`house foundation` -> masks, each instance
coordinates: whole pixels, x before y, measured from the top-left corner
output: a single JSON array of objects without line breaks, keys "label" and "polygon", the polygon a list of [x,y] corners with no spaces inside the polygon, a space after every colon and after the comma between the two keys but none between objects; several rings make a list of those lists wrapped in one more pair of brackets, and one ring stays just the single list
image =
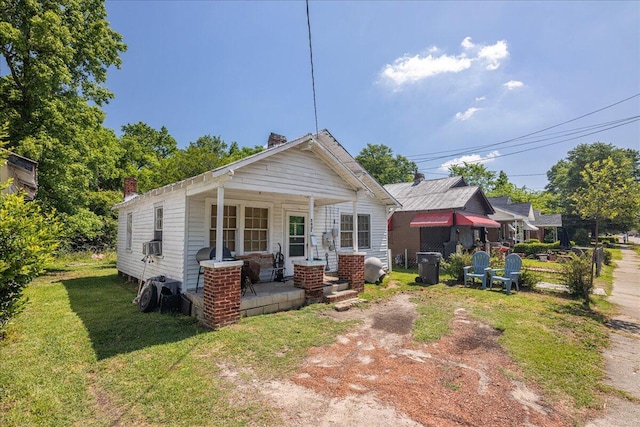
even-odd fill
[{"label": "house foundation", "polygon": [[208,327],[215,329],[238,322],[241,316],[240,308],[241,298],[241,269],[244,261],[230,261],[226,262],[202,261],[201,265],[204,269],[203,308],[203,323]]}]

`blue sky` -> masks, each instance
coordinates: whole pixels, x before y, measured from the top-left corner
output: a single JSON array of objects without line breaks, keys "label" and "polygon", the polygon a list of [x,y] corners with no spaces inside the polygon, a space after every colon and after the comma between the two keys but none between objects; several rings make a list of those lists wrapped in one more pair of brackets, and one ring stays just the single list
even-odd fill
[{"label": "blue sky", "polygon": [[[310,10],[318,122],[319,129],[327,128],[354,157],[369,143],[386,145],[415,161],[429,179],[445,176],[448,162],[482,160],[491,171],[504,170],[515,185],[541,190],[547,182],[545,172],[578,144],[600,141],[626,148],[640,149],[640,121],[619,121],[640,115],[640,82],[640,2],[310,2]],[[218,135],[224,140],[246,146],[264,145],[270,132],[281,133],[291,139],[315,131],[305,2],[129,1],[108,0],[106,4],[111,27],[122,34],[128,46],[121,69],[110,71],[107,86],[116,96],[105,109],[107,126],[119,132],[121,125],[142,121],[157,129],[165,125],[181,147],[205,134]],[[524,139],[505,142],[590,113],[630,97],[634,98],[602,111]]]}]

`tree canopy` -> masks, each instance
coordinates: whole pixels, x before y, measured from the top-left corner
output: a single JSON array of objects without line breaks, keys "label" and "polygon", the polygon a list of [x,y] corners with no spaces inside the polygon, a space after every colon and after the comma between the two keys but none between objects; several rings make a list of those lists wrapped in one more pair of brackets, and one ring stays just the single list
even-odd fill
[{"label": "tree canopy", "polygon": [[355,158],[360,164],[364,168],[382,185],[412,181],[417,168],[416,164],[405,157],[400,155],[394,155],[391,148],[383,144],[377,145],[368,143]]}]

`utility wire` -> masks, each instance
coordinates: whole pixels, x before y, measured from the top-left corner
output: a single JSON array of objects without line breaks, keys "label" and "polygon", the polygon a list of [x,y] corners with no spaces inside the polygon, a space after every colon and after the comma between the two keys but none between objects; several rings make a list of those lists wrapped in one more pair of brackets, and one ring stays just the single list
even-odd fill
[{"label": "utility wire", "polygon": [[[555,125],[544,128],[540,130],[517,137],[496,143],[489,144],[481,146],[473,147],[470,149],[475,150],[488,149],[533,136],[564,125],[581,119],[605,110],[640,96],[640,92],[631,96],[606,106],[593,111]],[[408,159],[417,158],[430,155],[428,154],[418,154],[416,155],[411,155],[407,156]],[[469,151],[460,151],[460,154],[467,154]]]},{"label": "utility wire", "polygon": [[309,47],[310,56],[311,72],[312,87],[313,95],[313,100],[315,123],[316,135],[318,135],[318,122],[317,113],[316,94],[315,85],[314,70],[314,66],[312,48],[311,28],[310,23],[309,4],[309,0],[306,0],[306,11],[308,31]]}]

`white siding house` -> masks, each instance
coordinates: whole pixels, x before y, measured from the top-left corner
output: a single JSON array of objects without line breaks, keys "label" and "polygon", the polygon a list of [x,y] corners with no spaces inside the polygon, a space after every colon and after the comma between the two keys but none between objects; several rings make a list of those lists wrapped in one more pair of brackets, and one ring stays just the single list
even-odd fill
[{"label": "white siding house", "polygon": [[[234,256],[252,253],[274,253],[281,249],[285,259],[286,275],[293,275],[292,260],[319,258],[327,264],[330,271],[337,270],[337,252],[365,252],[365,257],[376,256],[387,266],[387,219],[399,204],[382,186],[377,183],[327,131],[323,130],[316,135],[309,134],[291,141],[274,145],[259,153],[212,171],[138,195],[130,195],[113,208],[119,212],[118,228],[117,267],[120,273],[139,279],[160,275],[183,282],[183,291],[196,289],[199,269],[195,254],[204,247],[228,247]],[[162,254],[151,257],[152,262],[143,262],[143,244],[153,240],[162,241]],[[216,251],[216,259],[222,260],[223,251]]]}]

